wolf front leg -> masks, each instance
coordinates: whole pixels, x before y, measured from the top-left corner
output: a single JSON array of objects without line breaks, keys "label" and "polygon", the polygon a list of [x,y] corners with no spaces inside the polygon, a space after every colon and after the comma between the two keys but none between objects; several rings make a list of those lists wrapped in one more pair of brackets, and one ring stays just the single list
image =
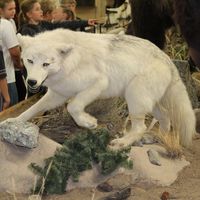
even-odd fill
[{"label": "wolf front leg", "polygon": [[17,120],[24,121],[24,122],[30,119],[36,115],[40,112],[43,112],[54,108],[58,106],[63,104],[66,100],[66,97],[64,97],[56,93],[49,89],[48,90],[48,91],[37,103],[32,106],[31,107],[16,118]]},{"label": "wolf front leg", "polygon": [[102,92],[103,91],[107,89],[108,85],[108,80],[105,76],[98,78],[96,82],[89,87],[83,91],[77,94],[73,100],[69,103],[67,107],[68,111],[71,115],[75,121],[79,126],[85,127],[91,129],[96,128],[97,126],[97,119],[90,115],[84,111],[85,107],[99,97]]}]

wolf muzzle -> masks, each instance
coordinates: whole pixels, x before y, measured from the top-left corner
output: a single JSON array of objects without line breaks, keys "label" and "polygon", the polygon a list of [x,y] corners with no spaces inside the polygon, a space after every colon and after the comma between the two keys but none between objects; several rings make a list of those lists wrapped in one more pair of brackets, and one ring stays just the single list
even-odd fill
[{"label": "wolf muzzle", "polygon": [[31,93],[31,95],[34,94],[35,94],[39,92],[40,90],[40,86],[37,85],[37,80],[32,79],[28,79],[27,82],[27,89],[29,97]]},{"label": "wolf muzzle", "polygon": [[28,79],[27,82],[30,87],[34,87],[37,83],[37,81],[33,79]]}]

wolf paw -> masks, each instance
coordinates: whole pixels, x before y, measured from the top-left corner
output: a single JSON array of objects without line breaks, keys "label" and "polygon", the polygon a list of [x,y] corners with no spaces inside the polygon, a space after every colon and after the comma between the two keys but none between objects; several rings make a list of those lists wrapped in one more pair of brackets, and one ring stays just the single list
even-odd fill
[{"label": "wolf paw", "polygon": [[91,129],[95,129],[97,126],[97,119],[93,117],[86,113],[82,113],[82,114],[76,117],[75,120],[78,125],[83,127]]},{"label": "wolf paw", "polygon": [[130,145],[126,140],[125,138],[117,138],[119,139],[115,139],[111,141],[109,148],[113,150],[119,150],[124,148]]},{"label": "wolf paw", "polygon": [[133,134],[129,133],[128,134],[121,138],[115,139],[111,141],[110,148],[114,150],[118,150],[124,148],[125,148],[132,145],[134,143],[140,141],[140,140],[142,136],[142,134],[136,134],[132,135],[134,134],[132,133]]}]

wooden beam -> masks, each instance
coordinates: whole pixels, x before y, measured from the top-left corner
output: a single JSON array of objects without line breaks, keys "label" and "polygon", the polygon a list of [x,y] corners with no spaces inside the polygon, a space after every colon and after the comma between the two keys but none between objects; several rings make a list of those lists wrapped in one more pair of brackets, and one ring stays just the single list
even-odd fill
[{"label": "wooden beam", "polygon": [[12,118],[16,117],[26,110],[38,101],[38,100],[43,96],[39,93],[35,95],[11,107],[1,112],[0,113],[0,122],[6,120],[8,118]]}]

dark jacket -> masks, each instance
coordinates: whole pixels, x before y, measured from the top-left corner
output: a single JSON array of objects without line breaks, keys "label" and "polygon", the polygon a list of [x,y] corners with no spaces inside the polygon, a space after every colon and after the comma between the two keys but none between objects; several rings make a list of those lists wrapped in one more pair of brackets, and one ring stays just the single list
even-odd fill
[{"label": "dark jacket", "polygon": [[72,21],[67,21],[55,23],[50,22],[46,21],[41,21],[38,25],[30,24],[26,24],[22,25],[22,27],[17,31],[23,35],[26,35],[33,36],[39,33],[49,30],[53,30],[59,28],[64,28],[68,29],[75,30],[78,28],[80,28],[80,29],[85,27],[88,26],[88,21],[84,20],[76,20]]}]

